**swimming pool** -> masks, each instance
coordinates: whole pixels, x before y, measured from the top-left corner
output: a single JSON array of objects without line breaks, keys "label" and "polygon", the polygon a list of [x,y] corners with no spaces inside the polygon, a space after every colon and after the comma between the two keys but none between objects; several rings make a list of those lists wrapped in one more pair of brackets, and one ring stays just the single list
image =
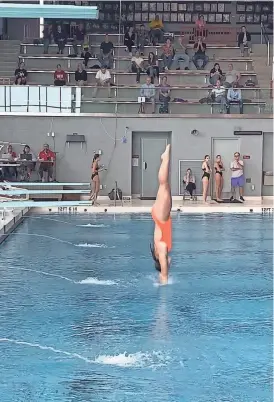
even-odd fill
[{"label": "swimming pool", "polygon": [[150,215],[120,215],[115,217],[108,215],[57,215],[30,217],[0,246],[1,285],[0,290],[0,398],[1,402],[97,402],[107,401],[128,402],[256,402],[268,402],[272,400],[271,381],[272,373],[272,278],[273,225],[271,217],[256,215],[181,215],[174,215],[174,244],[170,285],[159,288],[150,255],[148,243],[152,236],[152,224]]}]

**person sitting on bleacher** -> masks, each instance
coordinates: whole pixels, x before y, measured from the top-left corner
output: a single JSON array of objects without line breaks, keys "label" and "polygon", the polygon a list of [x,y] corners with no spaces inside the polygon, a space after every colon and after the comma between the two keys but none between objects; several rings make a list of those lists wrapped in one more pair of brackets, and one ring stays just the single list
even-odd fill
[{"label": "person sitting on bleacher", "polygon": [[100,62],[101,66],[106,66],[106,68],[111,69],[113,68],[113,53],[114,47],[112,42],[110,40],[109,42],[108,34],[105,35],[105,40],[101,43],[100,48],[100,54],[98,58],[99,62]]},{"label": "person sitting on bleacher", "polygon": [[238,36],[238,46],[240,49],[242,58],[244,55],[244,48],[247,48],[248,52],[251,53],[252,53],[252,47],[251,38],[251,34],[247,31],[245,26],[241,26],[241,31]]},{"label": "person sitting on bleacher", "polygon": [[140,56],[140,52],[137,50],[135,54],[136,55],[132,57],[131,62],[131,72],[136,73],[136,83],[140,83],[140,75],[142,71],[143,73],[144,67],[144,59]]},{"label": "person sitting on bleacher", "polygon": [[175,54],[173,46],[170,39],[167,39],[166,42],[163,47],[163,53],[161,57],[162,57],[163,61],[163,67],[166,71],[170,69],[172,64],[174,54]]},{"label": "person sitting on bleacher", "polygon": [[108,89],[108,96],[110,99],[111,95],[111,89],[110,85],[111,77],[109,70],[107,70],[107,66],[105,66],[103,65],[100,70],[96,73],[96,87],[94,91],[93,97],[95,97],[97,96],[98,88],[101,87],[107,87]]},{"label": "person sitting on bleacher", "polygon": [[237,83],[234,83],[232,88],[230,88],[228,89],[227,98],[227,112],[229,115],[230,111],[230,104],[239,104],[239,108],[240,114],[243,114],[243,103],[241,94],[241,90],[237,87]]},{"label": "person sitting on bleacher", "polygon": [[77,57],[78,53],[78,45],[81,45],[81,47],[83,46],[85,38],[86,33],[84,28],[83,24],[80,24],[76,29],[75,34],[73,40],[73,46],[74,56]]},{"label": "person sitting on bleacher", "polygon": [[148,33],[146,30],[144,25],[142,24],[136,34],[137,38],[136,41],[138,50],[139,50],[141,55],[144,55],[144,47],[148,45],[149,43]]},{"label": "person sitting on bleacher", "polygon": [[63,54],[64,49],[67,41],[67,37],[66,33],[65,33],[60,25],[57,27],[57,31],[55,37],[55,42],[58,46],[58,49],[57,54]]},{"label": "person sitting on bleacher", "polygon": [[[146,83],[142,85],[140,92],[140,96],[143,98],[145,98],[145,102],[151,102],[152,104],[153,109],[152,113],[155,113],[155,95],[156,93],[154,84],[151,83],[151,78],[147,76]],[[141,103],[140,108],[140,113],[144,113],[144,103]]]},{"label": "person sitting on bleacher", "polygon": [[84,60],[84,65],[87,69],[88,65],[88,62],[89,60],[92,56],[89,49],[89,45],[86,43],[84,43],[83,46],[83,51],[81,53],[81,58],[85,59]]},{"label": "person sitting on bleacher", "polygon": [[221,86],[221,84],[220,80],[217,80],[216,85],[212,90],[211,95],[213,102],[220,104],[220,113],[225,113],[227,108],[226,90],[224,86]]},{"label": "person sitting on bleacher", "polygon": [[77,67],[77,69],[75,73],[75,77],[76,85],[79,86],[83,86],[87,84],[87,74],[86,70],[83,69],[83,67],[82,63],[79,63]]},{"label": "person sitting on bleacher", "polygon": [[187,53],[186,52],[187,50],[183,43],[184,35],[180,35],[175,45],[175,52],[174,61],[176,70],[180,70],[180,62],[185,63],[185,70],[189,70],[189,65],[190,59]]},{"label": "person sitting on bleacher", "polygon": [[156,83],[154,81],[156,77],[157,79],[159,84],[160,79],[159,78],[160,74],[159,73],[159,68],[157,56],[152,52],[149,52],[148,58],[148,62],[147,75],[150,77],[151,81],[152,84]]},{"label": "person sitting on bleacher", "polygon": [[239,81],[241,77],[240,73],[237,71],[233,69],[233,65],[231,62],[228,66],[228,71],[225,75],[225,80],[224,85],[227,89],[228,88],[232,87],[234,83],[238,85],[239,85]]},{"label": "person sitting on bleacher", "polygon": [[197,36],[202,36],[204,38],[206,37],[205,24],[204,16],[203,15],[199,15],[199,16],[195,23],[196,31]]},{"label": "person sitting on bleacher", "polygon": [[215,63],[213,68],[210,71],[210,76],[209,80],[210,84],[214,86],[217,82],[218,80],[222,83],[224,80],[224,76],[222,70],[221,71],[219,63]]},{"label": "person sitting on bleacher", "polygon": [[[8,166],[8,162],[6,167],[5,165],[2,169],[3,171],[3,176],[5,180],[12,181],[13,181],[16,179],[17,175],[17,170],[15,166]],[[13,151],[13,149],[12,145],[8,145],[6,154],[10,156],[9,157],[7,160],[8,161],[11,163],[15,163],[15,158],[16,160],[17,156],[16,152]]]},{"label": "person sitting on bleacher", "polygon": [[67,75],[65,71],[62,68],[60,64],[59,65],[58,63],[57,68],[54,74],[54,85],[57,86],[62,86],[66,85],[67,79]]},{"label": "person sitting on bleacher", "polygon": [[197,70],[198,69],[204,69],[209,60],[208,56],[205,54],[206,48],[206,44],[202,41],[202,37],[200,36],[199,36],[196,43],[195,42],[194,47],[195,53],[192,59],[193,62]]},{"label": "person sitting on bleacher", "polygon": [[135,33],[133,29],[133,27],[129,27],[129,29],[125,32],[124,39],[124,45],[126,46],[125,50],[128,51],[130,56],[132,56],[132,47],[134,46],[135,42]]},{"label": "person sitting on bleacher", "polygon": [[155,46],[159,43],[163,43],[164,41],[164,29],[163,22],[160,20],[159,15],[156,15],[154,21],[153,19],[150,23],[151,35],[151,39],[154,46]]},{"label": "person sitting on bleacher", "polygon": [[48,144],[44,144],[42,149],[44,150],[40,151],[38,158],[40,163],[39,172],[42,182],[45,182],[44,172],[48,172],[48,181],[53,181],[53,166],[55,158],[55,152],[51,151]]},{"label": "person sitting on bleacher", "polygon": [[18,67],[15,71],[15,85],[26,85],[27,79],[27,74],[28,76],[27,70],[24,68],[25,66],[23,62],[19,64],[19,69]]},{"label": "person sitting on bleacher", "polygon": [[159,88],[159,98],[160,104],[159,113],[162,114],[168,114],[169,112],[169,107],[170,97],[171,91],[170,86],[167,81],[167,76],[163,76],[161,84]]}]

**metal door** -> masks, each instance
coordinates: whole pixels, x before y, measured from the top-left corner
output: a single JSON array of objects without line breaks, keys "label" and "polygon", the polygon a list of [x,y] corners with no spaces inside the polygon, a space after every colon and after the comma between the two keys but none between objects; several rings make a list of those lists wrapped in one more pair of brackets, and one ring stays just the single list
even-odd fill
[{"label": "metal door", "polygon": [[142,171],[141,178],[141,199],[155,199],[157,194],[158,188],[158,173],[161,161],[161,155],[164,151],[166,147],[167,143],[167,139],[147,138],[141,138],[142,159],[142,163],[141,167]]}]

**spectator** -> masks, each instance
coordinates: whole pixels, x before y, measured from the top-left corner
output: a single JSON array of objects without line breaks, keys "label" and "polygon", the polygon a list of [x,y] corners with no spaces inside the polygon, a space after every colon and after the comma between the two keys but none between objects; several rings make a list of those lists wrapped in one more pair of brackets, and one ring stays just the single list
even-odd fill
[{"label": "spectator", "polygon": [[154,21],[153,19],[150,23],[151,35],[152,44],[156,46],[159,43],[163,43],[164,41],[164,29],[163,22],[160,20],[159,15],[156,15]]},{"label": "spectator", "polygon": [[141,55],[144,55],[144,47],[148,45],[149,43],[148,34],[146,30],[144,25],[142,24],[140,27],[139,31],[137,31],[137,44],[138,50],[139,50]]},{"label": "spectator", "polygon": [[102,66],[100,70],[96,73],[96,87],[94,92],[93,97],[96,97],[97,96],[98,88],[101,87],[107,87],[108,89],[108,95],[109,99],[111,96],[110,89],[111,91],[110,84],[111,76],[109,71],[107,70],[106,66]]},{"label": "spectator", "polygon": [[223,201],[221,197],[222,196],[223,184],[223,171],[225,170],[223,164],[221,157],[221,155],[217,155],[216,158],[214,165],[215,173],[215,187],[216,197],[216,201],[221,202]]},{"label": "spectator", "polygon": [[[151,78],[147,76],[146,83],[142,85],[140,93],[140,96],[145,98],[145,102],[151,102],[152,104],[153,109],[152,113],[155,113],[155,87],[153,83],[152,85]],[[145,104],[141,103],[140,108],[140,113],[144,113],[144,105]]]},{"label": "spectator", "polygon": [[209,80],[210,84],[214,86],[218,80],[221,82],[225,79],[224,78],[222,70],[221,71],[219,63],[215,63],[213,68],[210,71],[210,76]]},{"label": "spectator", "polygon": [[207,197],[208,193],[209,183],[211,171],[210,163],[210,159],[209,155],[205,155],[204,160],[202,164],[202,169],[203,173],[202,177],[203,191],[203,202],[206,203],[207,201]]},{"label": "spectator", "polygon": [[74,37],[73,38],[73,46],[74,56],[76,57],[78,54],[78,45],[81,45],[81,47],[83,46],[85,39],[86,32],[85,31],[83,24],[79,24],[79,26],[77,26]]},{"label": "spectator", "polygon": [[204,69],[209,60],[208,56],[205,53],[206,49],[206,45],[203,41],[202,43],[202,38],[203,37],[199,36],[197,41],[194,45],[195,54],[194,55],[192,59],[193,62],[197,70],[198,69]]},{"label": "spectator", "polygon": [[88,62],[91,57],[92,57],[90,51],[89,52],[89,48],[88,44],[84,44],[83,46],[83,50],[81,54],[81,58],[85,59],[84,60],[84,65],[86,69],[88,66]]},{"label": "spectator", "polygon": [[22,61],[19,65],[19,69],[18,67],[15,71],[15,85],[26,85],[27,79],[28,74],[26,68],[25,70],[25,66],[23,62]]},{"label": "spectator", "polygon": [[162,114],[168,114],[169,112],[169,107],[170,97],[171,91],[170,86],[167,81],[167,76],[163,76],[161,84],[159,88],[159,98],[160,104],[159,113]]},{"label": "spectator", "polygon": [[156,77],[159,85],[159,69],[157,56],[152,52],[150,52],[148,56],[148,63],[147,74],[151,79],[151,83],[154,84],[154,81]]},{"label": "spectator", "polygon": [[48,174],[48,181],[52,182],[53,180],[53,166],[55,158],[55,153],[51,150],[50,149],[48,144],[44,144],[43,146],[43,150],[41,151],[40,152],[38,157],[40,164],[39,170],[39,174],[41,178],[41,181],[44,182],[46,181],[44,175],[45,172],[49,173]]},{"label": "spectator", "polygon": [[[7,164],[7,166],[4,166],[3,169],[3,175],[5,180],[11,181],[15,181],[15,180],[17,176],[17,171],[15,166],[8,166],[8,163]],[[12,145],[8,145],[7,149],[7,153],[9,156],[8,160],[6,161],[12,163],[13,163],[17,157],[16,151],[15,153],[13,150],[13,149]]]},{"label": "spectator", "polygon": [[241,26],[241,31],[238,36],[238,47],[240,47],[241,55],[243,58],[244,54],[244,48],[246,47],[248,49],[249,53],[252,53],[252,47],[251,38],[251,34],[247,31],[245,26]]},{"label": "spectator", "polygon": [[60,25],[57,28],[57,32],[55,36],[55,42],[58,46],[58,50],[57,54],[63,54],[64,49],[67,41],[67,37],[66,33],[65,33]]},{"label": "spectator", "polygon": [[65,71],[62,68],[60,64],[59,65],[58,63],[57,68],[54,74],[54,85],[57,86],[62,86],[66,85],[67,81],[67,75]]},{"label": "spectator", "polygon": [[180,70],[180,62],[183,62],[185,65],[185,70],[189,70],[189,67],[190,59],[187,53],[186,52],[187,50],[183,43],[184,35],[180,35],[176,43],[175,48],[175,52],[174,61],[176,70]]},{"label": "spectator", "polygon": [[228,88],[232,87],[234,83],[238,85],[239,85],[239,81],[241,76],[240,73],[233,69],[233,64],[230,63],[228,66],[228,71],[225,75],[225,80],[224,85],[227,89]]},{"label": "spectator", "polygon": [[101,66],[106,66],[106,68],[111,69],[113,68],[113,53],[114,47],[112,42],[110,40],[109,42],[108,34],[105,35],[105,40],[101,43],[100,50],[100,54],[98,58],[99,62],[100,62]]},{"label": "spectator", "polygon": [[167,39],[166,42],[163,47],[163,55],[162,53],[163,65],[165,71],[169,70],[172,64],[174,53],[174,49],[170,39]]},{"label": "spectator", "polygon": [[21,163],[20,168],[20,180],[23,181],[28,181],[30,180],[32,171],[35,169],[36,159],[36,158],[33,152],[31,152],[30,147],[26,144],[23,149],[22,153],[20,156]]},{"label": "spectator", "polygon": [[236,196],[236,188],[239,187],[239,189],[240,201],[244,202],[245,201],[243,197],[243,190],[244,188],[245,180],[243,172],[244,167],[244,163],[240,158],[240,153],[235,151],[234,156],[234,161],[231,162],[231,166],[230,167],[232,172],[231,175],[231,182],[232,194],[229,201],[233,202]]},{"label": "spectator", "polygon": [[227,108],[226,90],[224,86],[221,86],[221,84],[220,80],[217,80],[216,85],[212,90],[211,95],[212,98],[214,102],[220,104],[220,113],[225,113],[227,109]]},{"label": "spectator", "polygon": [[190,195],[190,199],[193,200],[193,194],[195,197],[196,185],[196,181],[195,176],[190,168],[188,168],[184,177],[183,182],[185,183],[186,187],[186,191],[188,191]]},{"label": "spectator", "polygon": [[77,67],[77,69],[75,73],[75,79],[77,86],[83,86],[87,84],[87,74],[86,70],[83,69],[83,67],[82,63],[79,63]]},{"label": "spectator", "polygon": [[205,24],[204,16],[203,15],[199,15],[199,16],[195,23],[196,31],[197,38],[199,36],[201,36],[203,38],[205,38],[206,37]]},{"label": "spectator", "polygon": [[53,39],[53,35],[52,26],[50,25],[45,27],[43,31],[43,36],[44,54],[48,54],[49,45],[52,43]]},{"label": "spectator", "polygon": [[227,98],[227,113],[230,114],[230,104],[238,104],[239,106],[240,115],[241,114],[243,114],[243,103],[241,94],[241,90],[238,88],[236,83],[234,83],[232,88],[230,88],[228,89]]},{"label": "spectator", "polygon": [[136,82],[139,83],[140,83],[140,75],[142,71],[143,73],[144,67],[144,59],[140,56],[140,52],[137,50],[135,54],[136,55],[132,57],[131,62],[131,71],[135,73],[136,73]]},{"label": "spectator", "polygon": [[130,27],[126,32],[124,36],[124,44],[126,47],[126,49],[124,50],[128,51],[130,56],[132,56],[132,47],[134,46],[135,42],[135,34],[133,28],[134,27]]}]

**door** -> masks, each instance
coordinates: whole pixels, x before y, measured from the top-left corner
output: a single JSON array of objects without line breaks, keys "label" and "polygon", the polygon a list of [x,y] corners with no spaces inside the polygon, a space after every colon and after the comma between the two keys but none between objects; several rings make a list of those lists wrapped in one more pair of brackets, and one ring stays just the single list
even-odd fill
[{"label": "door", "polygon": [[[213,138],[212,157],[212,167],[214,166],[216,155],[221,155],[225,170],[223,173],[224,182],[223,187],[223,193],[222,198],[229,198],[231,190],[231,176],[230,165],[234,158],[234,153],[239,152],[240,148],[240,143],[239,139],[235,138],[228,139],[224,138]],[[212,197],[216,198],[215,197],[215,171],[213,171],[212,178],[213,176],[212,185]]]},{"label": "door", "polygon": [[158,188],[158,173],[161,161],[160,158],[166,147],[167,143],[167,139],[147,138],[142,138],[141,141],[142,159],[142,163],[141,167],[142,171],[141,178],[141,199],[155,199],[157,194]]}]

